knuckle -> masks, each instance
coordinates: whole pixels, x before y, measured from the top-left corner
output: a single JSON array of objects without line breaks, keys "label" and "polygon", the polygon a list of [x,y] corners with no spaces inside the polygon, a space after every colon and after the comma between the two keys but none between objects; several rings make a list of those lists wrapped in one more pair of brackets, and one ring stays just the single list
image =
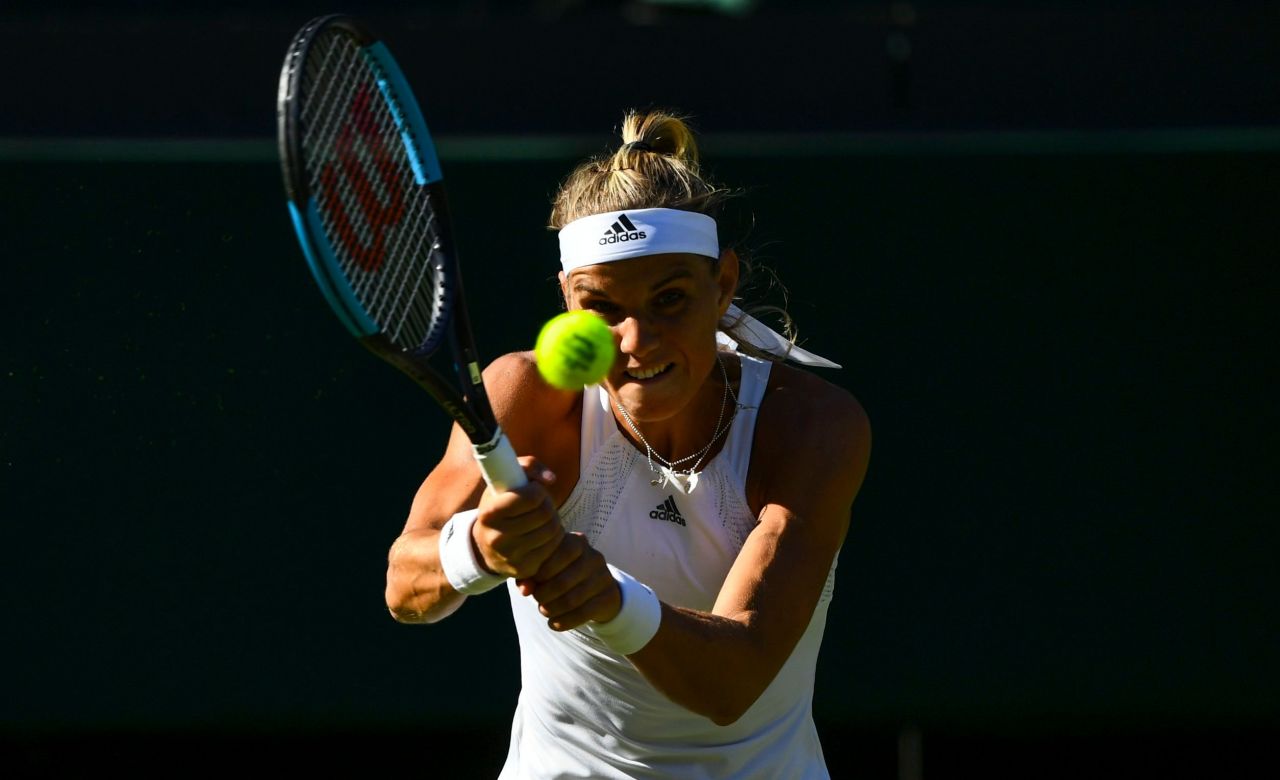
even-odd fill
[{"label": "knuckle", "polygon": [[580,607],[589,600],[590,593],[585,591],[582,585],[578,585],[567,592],[562,599],[568,609],[576,609]]},{"label": "knuckle", "polygon": [[539,567],[536,561],[531,561],[527,560],[513,565],[514,572],[513,576],[518,579],[522,579],[532,577],[537,571]]}]

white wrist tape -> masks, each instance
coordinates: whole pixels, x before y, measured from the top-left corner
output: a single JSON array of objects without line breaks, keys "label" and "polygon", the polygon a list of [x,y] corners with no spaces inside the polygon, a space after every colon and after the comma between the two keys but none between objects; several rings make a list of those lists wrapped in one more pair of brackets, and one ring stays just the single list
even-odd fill
[{"label": "white wrist tape", "polygon": [[662,609],[660,601],[649,587],[613,565],[606,565],[621,589],[622,604],[621,609],[613,619],[604,623],[588,623],[586,629],[612,650],[622,655],[629,655],[643,648],[657,632],[661,621]]},{"label": "white wrist tape", "polygon": [[471,531],[478,513],[477,508],[455,514],[442,528],[439,537],[439,557],[446,577],[456,591],[465,595],[474,595],[486,592],[503,583],[507,578],[486,571],[477,556],[472,541]]}]

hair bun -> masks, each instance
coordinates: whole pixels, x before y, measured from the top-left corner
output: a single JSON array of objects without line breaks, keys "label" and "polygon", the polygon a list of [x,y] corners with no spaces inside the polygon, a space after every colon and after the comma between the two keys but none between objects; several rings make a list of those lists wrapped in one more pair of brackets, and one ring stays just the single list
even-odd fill
[{"label": "hair bun", "polygon": [[643,149],[678,159],[695,170],[699,159],[697,144],[693,132],[683,117],[670,112],[658,110],[643,112],[633,110],[627,112],[623,120],[622,133],[623,146],[619,150],[619,157],[633,150]]},{"label": "hair bun", "polygon": [[721,202],[734,194],[705,178],[700,171],[697,141],[685,118],[672,112],[658,110],[640,111],[632,110],[625,113],[620,132],[622,143],[616,150],[592,157],[580,164],[562,183],[554,199],[549,227],[558,230],[579,217],[611,211],[647,208],[676,208],[715,216]]}]

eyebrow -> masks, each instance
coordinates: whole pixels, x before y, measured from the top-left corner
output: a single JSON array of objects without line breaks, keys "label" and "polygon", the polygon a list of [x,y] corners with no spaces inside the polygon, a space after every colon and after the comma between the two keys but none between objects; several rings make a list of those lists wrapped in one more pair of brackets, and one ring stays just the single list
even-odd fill
[{"label": "eyebrow", "polygon": [[[686,268],[679,268],[652,284],[651,289],[655,290],[664,286],[678,279],[692,277],[692,272]],[[573,288],[574,292],[582,292],[607,297],[607,293],[601,289],[590,286],[584,280],[579,280],[574,283]]]}]

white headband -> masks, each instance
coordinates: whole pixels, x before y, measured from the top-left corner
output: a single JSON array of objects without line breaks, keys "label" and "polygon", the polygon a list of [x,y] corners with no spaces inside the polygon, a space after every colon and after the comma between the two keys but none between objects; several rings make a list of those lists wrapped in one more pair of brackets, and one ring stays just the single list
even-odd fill
[{"label": "white headband", "polygon": [[718,259],[720,251],[715,220],[705,214],[666,208],[652,208],[602,213],[575,220],[560,230],[559,237],[562,267],[566,273],[583,266],[661,253],[690,253]]},{"label": "white headband", "polygon": [[[650,255],[669,253],[689,253],[717,259],[720,255],[716,221],[707,215],[675,209],[652,208],[610,212],[583,217],[564,226],[559,232],[562,269],[567,274],[580,267]],[[763,323],[731,304],[720,323],[722,328],[732,329],[734,336],[765,352],[806,365],[840,368],[838,364],[796,346]],[[717,334],[718,341],[733,349],[738,343],[722,332]]]}]

